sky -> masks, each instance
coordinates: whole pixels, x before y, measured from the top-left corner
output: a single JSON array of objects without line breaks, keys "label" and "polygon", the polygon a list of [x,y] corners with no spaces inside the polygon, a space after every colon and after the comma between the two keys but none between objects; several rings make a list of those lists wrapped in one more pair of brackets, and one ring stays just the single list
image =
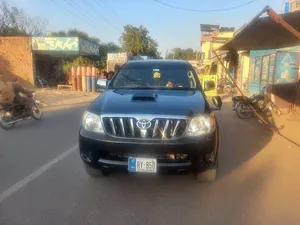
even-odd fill
[{"label": "sky", "polygon": [[[88,33],[91,36],[96,36],[103,42],[114,42],[119,44],[119,38],[122,32],[123,26],[128,24],[136,26],[143,25],[148,29],[152,38],[156,39],[159,45],[159,51],[163,57],[167,53],[165,52],[177,47],[184,48],[192,48],[196,50],[200,50],[200,24],[218,24],[222,26],[234,27],[237,29],[254,17],[264,6],[269,5],[277,12],[279,13],[283,10],[284,0],[257,0],[248,5],[237,9],[218,12],[200,12],[181,10],[164,5],[154,0],[5,0],[8,2],[23,9],[29,15],[34,17],[38,16],[48,21],[46,29],[47,32],[71,29],[75,28]],[[183,8],[205,10],[212,10],[228,8],[243,5],[251,0],[161,0],[161,2]]]}]

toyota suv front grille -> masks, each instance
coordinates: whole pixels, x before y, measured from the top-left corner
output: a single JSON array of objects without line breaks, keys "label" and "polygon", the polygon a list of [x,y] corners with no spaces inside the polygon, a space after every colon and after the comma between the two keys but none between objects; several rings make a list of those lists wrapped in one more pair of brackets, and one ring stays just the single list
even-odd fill
[{"label": "toyota suv front grille", "polygon": [[178,118],[174,119],[170,118],[154,118],[150,120],[146,119],[138,119],[134,117],[112,117],[114,116],[107,117],[103,116],[102,120],[105,131],[107,134],[115,137],[128,138],[134,138],[157,139],[168,139],[179,138],[183,136],[185,132],[187,125],[187,120],[184,118]]}]

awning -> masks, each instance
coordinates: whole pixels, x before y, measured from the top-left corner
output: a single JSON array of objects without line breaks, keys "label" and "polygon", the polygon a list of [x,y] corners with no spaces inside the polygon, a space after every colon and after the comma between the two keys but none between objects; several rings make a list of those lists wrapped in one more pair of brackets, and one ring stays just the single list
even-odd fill
[{"label": "awning", "polygon": [[[268,16],[266,17],[255,18],[247,24],[242,27],[237,31],[232,39],[231,39],[217,50],[256,50],[275,49],[300,45],[300,40],[286,29],[279,24],[274,21],[271,17]],[[288,24],[298,31],[300,31],[300,11],[295,11],[295,12],[283,14],[280,15]]]}]

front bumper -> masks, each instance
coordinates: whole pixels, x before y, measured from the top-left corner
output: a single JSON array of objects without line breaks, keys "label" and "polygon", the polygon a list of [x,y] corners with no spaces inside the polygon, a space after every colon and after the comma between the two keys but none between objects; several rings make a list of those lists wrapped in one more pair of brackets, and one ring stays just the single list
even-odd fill
[{"label": "front bumper", "polygon": [[[79,135],[79,144],[80,156],[84,163],[93,168],[108,171],[127,171],[129,157],[148,157],[157,159],[157,168],[158,172],[171,172],[190,171],[193,169],[199,169],[213,164],[218,152],[219,141],[218,132],[206,136],[194,138],[183,138],[176,140],[160,141],[135,139],[127,139],[115,138],[102,134],[97,134],[81,129]],[[214,157],[213,161],[209,161],[208,159],[212,154]]]}]

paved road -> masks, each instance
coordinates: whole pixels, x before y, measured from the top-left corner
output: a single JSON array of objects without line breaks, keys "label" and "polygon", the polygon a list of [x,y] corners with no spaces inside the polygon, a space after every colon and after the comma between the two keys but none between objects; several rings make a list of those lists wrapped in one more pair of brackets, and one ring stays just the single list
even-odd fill
[{"label": "paved road", "polygon": [[104,179],[92,179],[85,173],[76,148],[78,130],[83,108],[47,113],[43,121],[39,122],[30,121],[22,124],[18,124],[14,129],[7,132],[0,131],[0,225],[6,225],[11,224],[30,225],[76,224],[80,225],[89,224],[127,224],[152,224],[184,224],[199,225],[197,224],[266,225],[299,224],[300,192],[299,178],[300,164],[300,150],[261,127],[257,122],[237,119],[234,113],[225,107],[222,112],[218,112],[219,121],[222,131],[222,146],[220,158],[220,169],[217,181],[211,184],[197,184],[190,175],[154,176],[131,176],[123,174],[116,174]]}]

